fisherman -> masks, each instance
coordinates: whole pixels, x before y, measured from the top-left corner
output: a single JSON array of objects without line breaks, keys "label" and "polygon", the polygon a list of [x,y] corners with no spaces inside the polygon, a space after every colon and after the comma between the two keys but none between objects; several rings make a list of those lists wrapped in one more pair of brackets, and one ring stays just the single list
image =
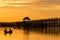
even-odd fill
[{"label": "fisherman", "polygon": [[7,29],[5,29],[4,32],[5,36],[7,33]]},{"label": "fisherman", "polygon": [[9,33],[10,31],[10,34],[12,34],[12,30],[10,29]]}]

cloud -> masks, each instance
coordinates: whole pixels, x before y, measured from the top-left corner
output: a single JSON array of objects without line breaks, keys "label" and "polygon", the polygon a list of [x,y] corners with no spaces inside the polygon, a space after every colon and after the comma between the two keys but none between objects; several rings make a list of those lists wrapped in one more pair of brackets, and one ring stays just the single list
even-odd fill
[{"label": "cloud", "polygon": [[9,6],[19,7],[23,6],[27,6],[28,3],[29,5],[29,2],[27,1],[0,1],[0,7]]},{"label": "cloud", "polygon": [[60,6],[60,0],[36,0],[32,2],[26,1],[4,1],[0,2],[0,7],[3,6],[10,6],[19,7],[23,6],[21,7],[25,6],[23,7],[27,6],[30,7],[28,6],[32,7],[30,6],[34,7],[38,7],[47,8],[54,8],[52,7],[56,8],[59,7],[60,8],[59,4]]},{"label": "cloud", "polygon": [[38,4],[43,5],[60,5],[60,0],[38,0],[33,3],[35,4],[37,4],[40,5]]},{"label": "cloud", "polygon": [[37,8],[44,9],[60,9],[60,0],[37,0],[35,1],[30,3],[30,6]]}]

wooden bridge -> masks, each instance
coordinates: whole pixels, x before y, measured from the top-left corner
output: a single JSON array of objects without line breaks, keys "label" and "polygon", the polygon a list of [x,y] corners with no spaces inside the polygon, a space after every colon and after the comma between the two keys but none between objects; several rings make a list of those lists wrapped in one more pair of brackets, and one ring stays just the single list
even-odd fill
[{"label": "wooden bridge", "polygon": [[[30,20],[27,16],[24,20],[23,18],[23,21],[19,22],[13,22],[9,23],[9,22],[6,23],[2,22],[4,23],[0,22],[0,27],[7,27],[20,28],[22,27],[27,30],[32,30],[30,29],[35,30],[40,30],[40,28],[42,32],[51,32],[53,31],[53,33],[59,33],[60,29],[60,18],[54,18],[46,19],[34,20]],[[25,20],[26,18],[26,22]],[[49,30],[50,31],[48,31],[48,30]]]}]

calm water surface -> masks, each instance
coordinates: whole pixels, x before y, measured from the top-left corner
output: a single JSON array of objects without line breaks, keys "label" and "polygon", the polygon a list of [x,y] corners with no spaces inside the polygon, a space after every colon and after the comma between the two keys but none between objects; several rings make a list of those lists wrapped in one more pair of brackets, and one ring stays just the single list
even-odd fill
[{"label": "calm water surface", "polygon": [[[25,33],[24,30],[20,29],[13,29],[12,27],[13,32],[10,36],[10,34],[4,35],[4,29],[6,28],[0,28],[0,40],[60,40],[60,35],[52,35],[39,33],[32,31],[28,34]],[[9,29],[9,28],[8,27],[8,29]]]}]

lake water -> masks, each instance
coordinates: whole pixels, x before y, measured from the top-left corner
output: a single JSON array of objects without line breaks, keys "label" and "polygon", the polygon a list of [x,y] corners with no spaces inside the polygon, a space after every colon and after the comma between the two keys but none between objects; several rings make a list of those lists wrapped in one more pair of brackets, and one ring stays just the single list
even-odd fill
[{"label": "lake water", "polygon": [[[10,28],[14,31],[13,32],[10,36],[10,34],[5,35],[4,33],[4,29],[6,28],[0,28],[0,40],[60,40],[60,34],[58,35],[46,34],[41,33],[39,32],[29,31],[29,35],[28,33],[27,35],[23,29],[16,29]],[[8,27],[7,29],[9,29]]]}]

